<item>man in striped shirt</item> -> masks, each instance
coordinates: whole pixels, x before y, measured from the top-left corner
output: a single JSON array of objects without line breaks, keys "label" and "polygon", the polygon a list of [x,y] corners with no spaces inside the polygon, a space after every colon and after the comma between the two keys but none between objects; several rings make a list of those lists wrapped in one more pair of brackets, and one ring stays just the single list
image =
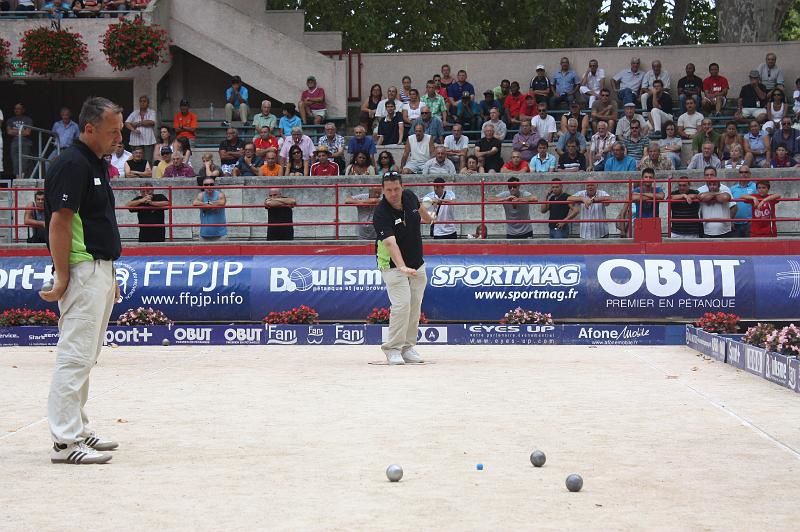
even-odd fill
[{"label": "man in striped shirt", "polygon": [[580,238],[585,239],[597,239],[609,237],[608,222],[596,220],[607,220],[606,205],[611,199],[608,193],[598,189],[597,183],[593,181],[587,181],[585,189],[576,193],[567,199],[575,206],[570,214],[569,219],[575,218],[580,213],[580,220],[593,220],[586,222],[580,222]]}]

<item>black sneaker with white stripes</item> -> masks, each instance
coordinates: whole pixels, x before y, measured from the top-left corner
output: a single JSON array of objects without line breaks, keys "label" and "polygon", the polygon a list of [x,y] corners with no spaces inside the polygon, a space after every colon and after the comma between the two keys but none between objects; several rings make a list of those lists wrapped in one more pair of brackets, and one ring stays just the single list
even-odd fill
[{"label": "black sneaker with white stripes", "polygon": [[87,464],[104,464],[112,459],[112,455],[101,453],[89,447],[83,441],[70,444],[62,444],[54,443],[51,453],[51,463],[60,463],[80,465]]},{"label": "black sneaker with white stripes", "polygon": [[118,443],[104,438],[97,434],[97,433],[93,431],[84,439],[84,443],[89,447],[95,450],[100,451],[108,451],[115,450],[119,445]]}]

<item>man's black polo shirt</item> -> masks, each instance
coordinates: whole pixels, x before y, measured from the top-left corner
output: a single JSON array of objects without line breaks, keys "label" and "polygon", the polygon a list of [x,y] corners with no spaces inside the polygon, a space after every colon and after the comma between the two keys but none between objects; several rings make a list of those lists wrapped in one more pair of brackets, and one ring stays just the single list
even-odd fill
[{"label": "man's black polo shirt", "polygon": [[410,268],[417,269],[423,265],[422,239],[420,230],[421,218],[419,211],[420,205],[418,198],[412,191],[405,189],[402,193],[402,210],[397,210],[384,198],[378,203],[373,214],[373,225],[377,234],[376,249],[378,267],[382,270],[397,267],[391,259],[388,248],[384,245],[383,240],[394,235],[406,266]]},{"label": "man's black polo shirt", "polygon": [[72,223],[72,240],[69,260],[71,264],[94,260],[115,260],[121,255],[121,244],[115,211],[114,195],[109,183],[107,163],[93,153],[89,147],[79,140],[75,140],[50,166],[45,179],[45,224],[49,240],[49,226],[53,213],[63,208],[69,208],[75,213]]}]

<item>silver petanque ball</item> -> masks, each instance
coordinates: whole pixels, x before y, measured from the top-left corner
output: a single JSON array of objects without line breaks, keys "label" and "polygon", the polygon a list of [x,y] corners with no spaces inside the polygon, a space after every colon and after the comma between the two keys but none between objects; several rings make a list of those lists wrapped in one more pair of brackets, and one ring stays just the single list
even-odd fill
[{"label": "silver petanque ball", "polygon": [[545,464],[546,460],[545,453],[536,449],[535,451],[531,453],[530,458],[531,463],[536,467],[541,467]]},{"label": "silver petanque ball", "polygon": [[54,278],[50,278],[50,279],[44,282],[42,286],[41,291],[48,292],[52,290],[54,282]]},{"label": "silver petanque ball", "polygon": [[170,344],[170,340],[168,338],[164,338],[162,341],[162,345],[165,346],[169,346]]},{"label": "silver petanque ball", "polygon": [[583,480],[581,476],[577,474],[570,474],[566,479],[566,485],[567,489],[571,492],[577,492],[581,490],[583,485]]},{"label": "silver petanque ball", "polygon": [[403,470],[401,466],[393,464],[387,468],[386,473],[388,479],[392,482],[396,482],[400,481],[403,476]]}]

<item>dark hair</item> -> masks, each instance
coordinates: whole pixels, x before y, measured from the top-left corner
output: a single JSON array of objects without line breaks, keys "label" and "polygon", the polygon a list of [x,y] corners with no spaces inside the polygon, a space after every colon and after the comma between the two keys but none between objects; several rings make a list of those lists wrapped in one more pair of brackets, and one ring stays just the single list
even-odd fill
[{"label": "dark hair", "polygon": [[34,195],[35,197],[40,196],[44,196],[45,194],[46,193],[42,190],[37,190]]},{"label": "dark hair", "polygon": [[726,123],[726,128],[729,126],[733,125],[734,127],[738,127],[738,125],[736,121],[731,120]]},{"label": "dark hair", "polygon": [[652,82],[652,83],[655,87],[656,84],[660,84],[663,87],[664,84],[662,80],[661,79],[657,79]]},{"label": "dark hair", "polygon": [[776,93],[780,93],[782,97],[783,101],[784,100],[786,99],[784,91],[777,87],[773,89],[770,95],[770,100]]},{"label": "dark hair", "polygon": [[546,147],[547,149],[549,146],[549,145],[548,141],[544,139],[540,139],[537,143],[537,147],[542,146]]},{"label": "dark hair", "polygon": [[385,102],[385,106],[391,105],[395,107],[397,107],[396,102],[393,100],[388,100]]},{"label": "dark hair", "polygon": [[386,182],[397,182],[402,184],[402,177],[400,173],[392,171],[393,172],[388,172],[383,175],[382,180],[382,185],[385,185]]},{"label": "dark hair", "polygon": [[467,74],[466,70],[462,69],[458,71],[457,74],[461,74],[462,73],[466,75]]},{"label": "dark hair", "polygon": [[512,182],[519,182],[520,180],[519,178],[515,176],[512,176],[508,178],[507,182],[511,183]]},{"label": "dark hair", "polygon": [[477,166],[479,166],[479,161],[476,155],[470,155],[466,158],[465,165],[469,166],[468,165],[468,162],[471,160],[475,160]]},{"label": "dark hair", "polygon": [[435,183],[444,183],[446,182],[444,178],[442,177],[437,177],[432,181]]},{"label": "dark hair", "polygon": [[551,182],[561,182],[562,180],[560,178],[556,177],[552,179]]},{"label": "dark hair", "polygon": [[404,75],[401,79],[401,81],[405,81],[407,79],[410,81],[412,81],[410,76],[406,75]]},{"label": "dark hair", "polygon": [[363,151],[357,151],[355,152],[354,152],[351,158],[350,165],[355,165],[356,164],[356,160],[359,155],[364,155],[367,160],[368,163],[369,161],[369,155],[367,152]]},{"label": "dark hair", "polygon": [[297,144],[291,146],[288,152],[289,157],[290,161],[293,158],[294,154],[298,152],[302,155],[303,154],[302,150]]},{"label": "dark hair", "polygon": [[703,170],[704,174],[707,170],[711,170],[713,171],[715,176],[717,175],[717,170],[715,167],[711,166],[706,166]]},{"label": "dark hair", "polygon": [[645,174],[652,174],[654,177],[655,175],[655,171],[653,168],[647,167],[642,170],[641,174],[642,178]]},{"label": "dark hair", "polygon": [[511,82],[507,79],[503,79],[502,81],[501,79],[501,86],[503,83],[507,83],[511,84],[515,83],[519,84],[519,83],[515,81],[516,82]]},{"label": "dark hair", "polygon": [[181,145],[181,150],[182,150],[184,154],[188,152],[191,152],[191,146],[189,141],[188,138],[184,137],[179,137],[175,140]]},{"label": "dark hair", "polygon": [[419,91],[417,89],[413,88],[412,88],[410,89],[409,90],[409,94],[413,94],[412,93],[419,95]]},{"label": "dark hair", "polygon": [[283,104],[282,109],[282,110],[287,112],[290,116],[294,116],[296,113],[296,107],[294,103],[288,102]]},{"label": "dark hair", "polygon": [[395,163],[393,156],[389,151],[384,150],[379,154],[378,159],[378,164],[380,168],[380,160],[384,155],[388,157],[389,163],[389,167],[393,166]]},{"label": "dark hair", "polygon": [[103,113],[108,112],[114,114],[118,114],[122,113],[122,108],[108,99],[101,97],[89,97],[84,102],[79,117],[79,131],[83,133],[87,124],[97,125],[102,119]]},{"label": "dark hair", "polygon": [[670,126],[675,127],[675,123],[673,121],[669,120],[662,125],[662,136],[666,138],[666,128]]},{"label": "dark hair", "polygon": [[709,67],[709,71],[711,67],[716,66],[718,69],[719,67],[718,63],[714,62],[711,62],[713,63],[710,63],[708,69]]},{"label": "dark hair", "polygon": [[757,186],[762,185],[769,189],[771,188],[771,185],[769,181],[765,180],[760,180],[759,182],[758,180],[756,184]]},{"label": "dark hair", "polygon": [[382,88],[381,85],[376,83],[377,84],[373,84],[370,89],[370,97],[371,97],[373,90],[377,87],[380,93],[381,99],[383,94],[382,92]]}]

